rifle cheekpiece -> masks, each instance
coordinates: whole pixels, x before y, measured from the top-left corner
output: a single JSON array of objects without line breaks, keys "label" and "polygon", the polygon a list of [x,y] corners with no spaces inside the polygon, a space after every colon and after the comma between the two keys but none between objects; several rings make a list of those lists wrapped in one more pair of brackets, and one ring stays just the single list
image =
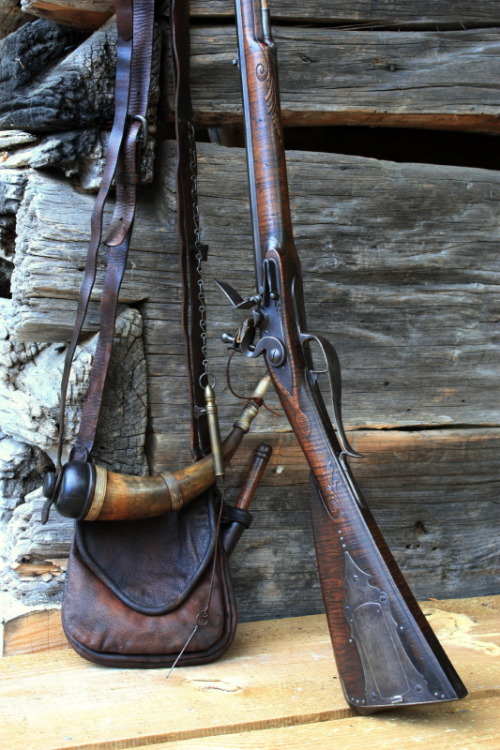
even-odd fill
[{"label": "rifle cheekpiece", "polygon": [[[311,505],[318,570],[337,668],[348,704],[364,715],[396,706],[457,700],[467,692],[412,595],[355,483],[346,458],[360,456],[349,444],[342,422],[340,363],[331,342],[307,330],[300,263],[293,241],[279,100],[276,47],[272,38],[268,0],[235,0],[238,43],[257,284],[257,292],[245,299],[222,280],[216,283],[236,310],[252,309],[235,335],[223,334],[225,345],[249,358],[264,356],[268,371],[223,443],[220,438],[212,377],[207,360],[207,338],[202,267],[208,252],[201,239],[197,193],[196,140],[189,86],[189,0],[169,0],[175,96],[175,122],[178,151],[177,185],[178,227],[181,243],[182,316],[191,409],[191,446],[195,462],[186,468],[152,477],[132,477],[111,472],[93,462],[92,454],[113,340],[118,298],[134,222],[141,155],[148,138],[148,96],[153,46],[154,0],[116,0],[117,42],[115,113],[102,180],[91,219],[91,235],[72,337],[67,352],[61,387],[60,433],[56,471],[46,476],[44,521],[52,507],[77,521],[63,598],[63,625],[70,644],[85,658],[109,666],[159,667],[205,663],[219,658],[231,644],[238,619],[227,559],[251,519],[248,507],[272,451],[266,443],[258,448],[235,506],[225,505],[223,494],[224,470],[261,407],[271,381],[311,469]],[[109,250],[100,311],[100,330],[79,430],[67,463],[62,464],[66,396],[71,368],[95,279],[100,244]],[[103,211],[114,181],[115,209],[103,240]],[[332,421],[323,400],[317,379],[326,374],[332,399]],[[313,363],[312,346],[318,348],[325,365],[318,369]]]}]

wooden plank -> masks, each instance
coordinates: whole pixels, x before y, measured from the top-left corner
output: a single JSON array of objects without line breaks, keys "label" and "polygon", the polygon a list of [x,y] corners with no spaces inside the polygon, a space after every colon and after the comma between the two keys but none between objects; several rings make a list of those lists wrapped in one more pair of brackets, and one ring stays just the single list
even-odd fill
[{"label": "wooden plank", "polygon": [[[401,432],[395,431],[353,432],[354,444],[367,455],[365,459],[351,462],[354,475],[412,589],[420,598],[496,593],[499,585],[500,555],[498,540],[500,517],[496,501],[499,485],[498,456],[499,431],[472,432],[444,431]],[[240,611],[243,618],[280,617],[285,612],[296,614],[323,611],[308,510],[308,472],[292,436],[264,434],[264,438],[273,445],[275,453],[254,502],[254,524],[243,536],[231,562]],[[247,462],[251,448],[260,436],[255,434],[241,449],[235,461]],[[239,478],[229,471],[227,482],[231,500],[239,484]]]},{"label": "wooden plank", "polygon": [[[431,24],[490,25],[497,24],[500,20],[500,15],[496,0],[456,0],[452,3],[447,0],[417,0],[410,4],[405,0],[394,0],[390,3],[381,3],[370,0],[353,0],[349,4],[342,0],[313,0],[306,4],[297,0],[271,0],[272,17],[276,19],[317,21],[334,23],[347,22],[397,24],[408,23],[414,25]],[[77,12],[83,15],[113,13],[113,0],[28,0],[24,0],[23,5],[27,11],[38,15],[53,14],[65,12],[72,17]],[[231,17],[234,13],[233,0],[192,0],[191,5],[191,13],[196,17]]]},{"label": "wooden plank", "polygon": [[[500,128],[498,116],[499,101],[492,62],[498,56],[499,34],[497,30],[430,32],[364,32],[317,28],[276,27],[274,36],[278,46],[281,103],[284,125],[358,125],[463,130],[498,133]],[[197,120],[204,125],[229,125],[241,122],[241,97],[238,71],[232,63],[235,57],[236,41],[232,27],[222,26],[193,28],[191,49],[193,103]]]},{"label": "wooden plank", "polygon": [[[69,650],[0,659],[0,738],[9,750],[24,750],[36,741],[37,750],[123,748],[213,737],[302,725],[314,735],[326,721],[337,722],[347,719],[360,727],[372,725],[372,731],[381,735],[387,729],[391,743],[399,725],[415,732],[417,724],[431,741],[441,730],[445,737],[451,737],[446,731],[459,719],[464,730],[473,732],[473,724],[464,720],[473,716],[474,704],[494,698],[498,707],[500,646],[498,626],[499,597],[443,603],[426,602],[424,608],[456,667],[469,687],[470,699],[455,706],[411,708],[377,717],[358,719],[345,705],[337,679],[326,625],[323,615],[240,625],[231,653],[215,664],[179,669],[167,680],[165,670],[104,669],[86,662]],[[484,716],[492,717],[491,704],[485,703]]]},{"label": "wooden plank", "polygon": [[[335,342],[343,366],[345,387],[344,417],[349,428],[463,424],[496,425],[500,418],[500,399],[491,396],[498,392],[500,352],[495,344],[500,303],[496,281],[499,269],[496,195],[500,193],[500,174],[476,169],[398,164],[346,156],[288,152],[292,208],[297,245],[302,258],[310,331],[321,331]],[[30,340],[64,340],[68,334],[80,279],[92,199],[83,197],[67,183],[40,175],[33,175],[18,219],[16,265],[12,288],[14,332],[19,337]],[[161,157],[166,173],[157,175],[163,202],[154,206],[155,197],[147,191],[141,204],[121,301],[142,305],[145,321],[147,354],[151,369],[150,388],[153,431],[164,434],[171,419],[171,406],[183,400],[183,344],[177,325],[180,301],[173,189],[174,154],[170,146]],[[212,282],[219,274],[245,295],[252,293],[254,281],[244,155],[241,150],[200,144],[200,201],[204,237],[212,251],[205,267],[211,359],[221,383],[227,356],[219,335],[237,328],[242,317],[231,312]],[[225,393],[220,408],[224,425],[234,419],[234,400]],[[248,379],[248,370],[236,362],[235,378]],[[91,314],[90,328],[95,328],[96,320]]]},{"label": "wooden plank", "polygon": [[[498,589],[499,551],[497,540],[500,522],[497,500],[499,483],[498,468],[500,434],[499,430],[391,431],[355,431],[352,436],[356,447],[367,454],[366,458],[352,463],[355,475],[411,587],[419,597],[463,596],[495,593]],[[227,472],[226,500],[233,503],[254,448],[263,439],[273,445],[274,455],[253,503],[254,522],[243,536],[230,562],[241,621],[321,612],[323,608],[308,509],[308,471],[293,434],[264,432],[248,436]],[[48,526],[40,527],[39,520],[43,499],[39,498],[32,511],[30,521],[24,505],[21,535],[18,522],[8,535],[19,538],[16,555],[38,559],[56,557],[59,568],[68,553],[72,528],[54,513]],[[51,600],[60,598],[64,576],[55,570],[47,583],[37,573],[36,565],[24,563],[24,579],[14,587],[11,574],[11,590],[43,598],[50,591]],[[159,455],[177,457],[173,440]]]},{"label": "wooden plank", "polygon": [[[499,133],[498,113],[499,103],[493,61],[498,57],[499,29],[437,32],[346,31],[341,29],[285,26],[276,28],[280,65],[280,88],[285,125],[356,125],[414,127]],[[0,43],[3,65],[0,74],[0,126],[51,135],[31,149],[20,149],[26,160],[32,151],[33,166],[55,165],[74,170],[93,148],[99,152],[98,129],[107,129],[112,119],[115,26],[108,24],[86,40],[84,32],[39,22],[27,26]],[[234,64],[236,40],[233,26],[200,26],[193,28],[191,49],[193,102],[197,121],[204,126],[225,126],[241,122],[241,99],[239,75]],[[158,100],[159,53],[155,58],[151,96],[152,108]],[[153,150],[150,146],[144,171],[149,175]],[[157,120],[151,112],[150,136]],[[16,165],[16,152],[8,160]],[[165,33],[165,50],[168,45],[168,29]],[[174,101],[170,89],[168,99]]]},{"label": "wooden plank", "polygon": [[[500,14],[495,0],[456,0],[452,3],[447,0],[417,0],[411,4],[404,0],[393,0],[389,2],[374,2],[370,0],[354,0],[348,3],[343,0],[313,0],[307,4],[296,0],[271,0],[270,5],[273,18],[291,20],[302,20],[326,22],[352,22],[386,24],[457,24],[492,25],[498,23]],[[192,14],[204,16],[224,15],[229,17],[233,12],[233,0],[192,0]]]},{"label": "wooden plank", "polygon": [[[499,311],[498,288],[494,282],[500,260],[492,242],[498,230],[495,199],[500,174],[491,172],[424,165],[404,165],[346,156],[289,152],[288,163],[292,211],[296,242],[302,260],[310,331],[320,331],[335,342],[345,376],[344,417],[349,427],[380,427],[465,424],[482,424],[498,425],[499,415],[492,399],[483,400],[485,389],[498,393],[498,375],[490,382],[489,373],[498,371],[500,353],[495,343],[497,334],[494,321]],[[231,312],[214,289],[212,279],[220,275],[243,295],[254,293],[244,158],[240,149],[200,148],[199,190],[204,240],[210,245],[210,261],[205,268],[209,325],[213,343],[210,356],[218,358],[217,340],[224,331],[235,330],[242,316]],[[165,187],[171,184],[166,173]]]},{"label": "wooden plank", "polygon": [[78,0],[78,2],[72,2],[56,0],[26,0],[25,5],[26,12],[49,20],[55,23],[77,28],[90,29],[97,29],[107,21],[114,13],[114,3],[97,0]]},{"label": "wooden plank", "polygon": [[0,0],[0,39],[6,36],[14,31],[29,20],[31,19],[22,12],[18,0]]},{"label": "wooden plank", "polygon": [[25,654],[31,654],[43,651],[51,651],[69,647],[66,638],[62,629],[60,608],[52,608],[24,613],[6,621],[3,630],[3,652],[0,656],[7,656]]},{"label": "wooden plank", "polygon": [[[499,367],[496,324],[499,315],[497,194],[500,190],[500,175],[482,170],[395,164],[351,157],[289,152],[292,203],[298,248],[302,256],[311,331],[322,331],[336,343],[344,369],[344,417],[357,446],[372,455],[352,467],[409,580],[420,596],[466,595],[498,591],[494,576],[496,553],[493,529],[498,526],[498,471]],[[188,417],[183,342],[178,326],[180,302],[172,175],[175,163],[170,145],[158,162],[167,171],[158,175],[157,192],[144,191],[121,301],[140,306],[144,318],[150,412],[149,441],[154,472],[188,463]],[[228,478],[229,499],[233,498],[251,449],[260,434],[277,449],[263,493],[255,502],[256,520],[234,557],[235,579],[243,618],[319,612],[321,605],[307,510],[307,470],[285,420],[263,412]],[[18,219],[18,242],[13,289],[15,333],[29,339],[67,339],[80,279],[92,202],[61,180],[33,174]],[[224,386],[226,354],[219,337],[225,331],[235,331],[243,317],[227,308],[211,281],[221,275],[246,295],[254,291],[245,167],[241,150],[200,145],[200,192],[203,235],[211,247],[206,275],[209,326],[209,356],[218,380],[218,396],[223,434],[227,432],[241,408]],[[231,370],[236,389],[247,393],[258,377],[250,362],[237,360]],[[88,328],[95,328],[97,320],[93,306]],[[445,434],[430,428],[447,427]]]},{"label": "wooden plank", "polygon": [[[427,600],[420,603],[429,618],[433,628],[447,638],[455,638],[464,637],[470,630],[470,621],[475,622],[474,637],[476,639],[498,627],[497,617],[499,605],[499,597],[488,596],[454,600]],[[55,608],[25,612],[11,618],[6,622],[3,633],[4,645],[2,656],[7,657],[70,648],[62,629],[60,608]],[[496,649],[489,646],[485,648],[496,653]]]},{"label": "wooden plank", "polygon": [[459,705],[435,707],[431,712],[428,708],[414,709],[410,715],[402,717],[384,714],[374,717],[351,717],[339,720],[245,732],[155,745],[155,750],[236,750],[299,750],[312,744],[316,750],[329,750],[333,747],[341,747],[345,750],[364,750],[368,747],[378,750],[420,750],[425,742],[425,750],[441,750],[450,743],[454,747],[470,750],[497,750],[500,727],[498,716],[500,701],[498,697],[479,700],[467,700]]}]

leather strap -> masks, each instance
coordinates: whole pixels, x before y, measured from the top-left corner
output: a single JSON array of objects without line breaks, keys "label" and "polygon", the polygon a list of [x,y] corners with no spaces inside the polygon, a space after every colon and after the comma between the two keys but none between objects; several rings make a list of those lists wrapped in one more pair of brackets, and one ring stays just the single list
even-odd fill
[{"label": "leather strap", "polygon": [[61,386],[60,425],[57,464],[60,469],[64,436],[66,397],[73,358],[83,326],[95,280],[98,256],[103,232],[103,211],[114,177],[116,184],[116,197],[114,213],[104,242],[110,249],[102,296],[100,315],[100,332],[82,415],[80,428],[71,457],[77,460],[87,460],[93,448],[114,335],[118,295],[126,263],[135,214],[140,146],[147,137],[147,111],[153,42],[154,0],[116,0],[117,33],[117,53],[115,95],[115,116],[108,143],[106,162],[91,221],[91,235],[71,340],[67,350]]},{"label": "leather strap", "polygon": [[[67,350],[61,386],[60,424],[57,469],[61,468],[67,392],[72,363],[86,316],[95,281],[99,249],[104,244],[109,250],[100,306],[100,330],[79,429],[71,455],[72,460],[89,461],[94,444],[113,344],[119,292],[125,270],[135,217],[141,148],[147,138],[147,113],[153,41],[154,0],[116,0],[117,37],[117,52],[114,120],[109,139],[104,171],[91,219],[91,234],[72,336]],[[181,267],[183,294],[182,321],[186,347],[191,401],[191,440],[193,456],[198,459],[209,450],[208,426],[204,415],[198,416],[203,402],[203,386],[201,382],[204,358],[202,336],[204,321],[202,312],[203,292],[196,255],[204,249],[196,239],[196,159],[189,80],[189,0],[171,0],[171,19],[175,98],[175,116],[178,150],[177,191],[178,195],[178,223],[182,246]],[[116,187],[115,208],[103,241],[103,212],[114,179]]]}]

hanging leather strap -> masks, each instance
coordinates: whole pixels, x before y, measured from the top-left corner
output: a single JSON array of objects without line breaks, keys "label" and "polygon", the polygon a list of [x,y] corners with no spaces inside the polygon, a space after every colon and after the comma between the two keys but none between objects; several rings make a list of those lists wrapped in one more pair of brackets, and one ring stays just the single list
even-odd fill
[{"label": "hanging leather strap", "polygon": [[[60,470],[64,435],[66,397],[73,358],[82,330],[95,280],[98,256],[101,244],[110,247],[100,309],[100,332],[82,413],[81,424],[72,453],[72,459],[86,461],[93,447],[114,337],[118,295],[126,265],[136,206],[136,187],[139,181],[140,152],[147,141],[147,110],[150,81],[153,39],[154,0],[116,0],[117,40],[117,52],[114,120],[108,143],[106,162],[91,221],[91,235],[72,336],[67,350],[61,386],[60,422],[57,464]],[[105,238],[102,242],[104,208],[114,178],[116,186],[115,209]]]},{"label": "hanging leather strap", "polygon": [[[154,0],[116,0],[117,52],[114,120],[109,139],[104,171],[91,219],[91,234],[72,336],[67,350],[61,386],[60,425],[57,468],[61,468],[68,383],[76,347],[82,331],[95,281],[99,249],[104,244],[109,250],[100,306],[100,330],[79,429],[71,455],[71,460],[88,461],[93,449],[113,344],[119,292],[125,270],[135,216],[141,152],[147,139],[147,113],[153,42]],[[181,268],[183,293],[182,320],[185,337],[190,387],[192,451],[197,459],[209,450],[208,428],[201,408],[203,401],[204,341],[203,288],[199,271],[199,258],[206,250],[197,237],[196,160],[189,81],[189,0],[171,0],[171,19],[175,98],[175,117],[178,147],[177,191],[178,195],[179,231],[182,245]],[[104,208],[114,179],[116,188],[115,208],[103,241]]]}]

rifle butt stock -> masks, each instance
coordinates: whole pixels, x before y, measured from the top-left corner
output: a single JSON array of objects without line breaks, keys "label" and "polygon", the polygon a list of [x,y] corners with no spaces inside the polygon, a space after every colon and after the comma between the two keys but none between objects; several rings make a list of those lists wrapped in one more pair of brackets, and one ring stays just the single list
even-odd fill
[{"label": "rifle butt stock", "polygon": [[465,697],[467,691],[418,605],[386,544],[370,511],[359,507],[355,501],[344,504],[336,520],[331,517],[313,475],[310,476],[310,500],[318,568],[321,577],[322,591],[336,663],[347,702],[360,713],[367,714],[398,706],[451,701]]},{"label": "rifle butt stock", "polygon": [[339,675],[347,702],[360,713],[368,714],[395,707],[457,700],[467,695],[467,691],[412,594],[369,509],[362,499],[343,457],[330,423],[325,421],[325,409],[318,389],[309,382],[306,361],[298,349],[292,359],[290,388],[288,376],[287,387],[282,386],[280,368],[270,365],[269,370],[280,401],[311,469],[310,504],[318,570],[332,644]]}]

